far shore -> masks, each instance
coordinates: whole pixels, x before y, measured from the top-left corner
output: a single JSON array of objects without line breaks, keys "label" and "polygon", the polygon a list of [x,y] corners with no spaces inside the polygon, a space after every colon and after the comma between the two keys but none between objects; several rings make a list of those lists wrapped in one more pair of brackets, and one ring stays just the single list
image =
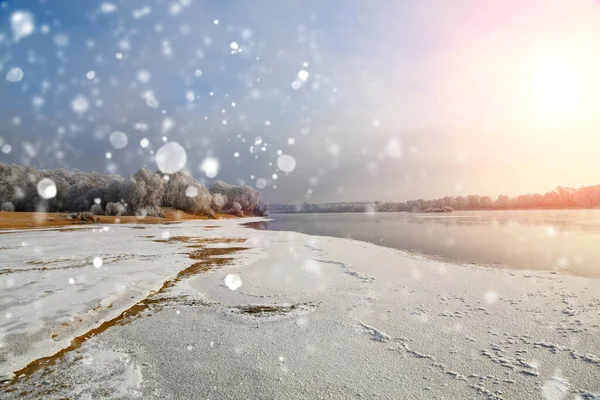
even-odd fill
[{"label": "far shore", "polygon": [[[0,212],[0,230],[27,229],[45,228],[70,226],[93,225],[95,223],[86,223],[79,220],[67,218],[68,213],[58,212],[51,213],[39,212]],[[210,216],[192,214],[173,209],[163,209],[165,217],[117,216],[97,216],[97,224],[164,224],[173,223],[190,220],[211,220]],[[218,213],[216,219],[221,219],[240,218],[229,214]]]}]

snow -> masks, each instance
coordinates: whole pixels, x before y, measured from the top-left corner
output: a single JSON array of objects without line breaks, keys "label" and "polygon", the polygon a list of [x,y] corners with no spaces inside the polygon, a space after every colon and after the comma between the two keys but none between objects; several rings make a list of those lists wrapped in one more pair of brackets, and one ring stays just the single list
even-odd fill
[{"label": "snow", "polygon": [[37,187],[37,191],[40,196],[44,199],[50,199],[55,197],[57,193],[57,189],[54,181],[48,178],[43,178],[38,182]]},{"label": "snow", "polygon": [[295,169],[296,165],[296,161],[295,158],[290,155],[286,154],[283,154],[278,157],[277,161],[277,165],[279,169],[285,172],[291,172]]},{"label": "snow", "polygon": [[116,11],[117,10],[117,6],[115,4],[107,2],[103,2],[100,6],[100,11],[105,14],[110,14]]},{"label": "snow", "polygon": [[73,111],[79,114],[82,114],[86,112],[89,108],[89,101],[85,96],[81,95],[77,95],[72,101],[71,103],[71,107]]},{"label": "snow", "polygon": [[300,70],[298,73],[298,79],[299,79],[304,82],[305,81],[307,81],[309,76],[309,72],[305,70]]},{"label": "snow", "polygon": [[70,40],[69,36],[63,33],[58,33],[60,34],[55,35],[54,40],[56,46],[60,48],[68,46],[70,42]]},{"label": "snow", "polygon": [[11,28],[13,35],[14,40],[18,42],[18,41],[31,35],[35,30],[35,25],[33,16],[30,12],[24,11],[16,11],[11,14]]},{"label": "snow", "polygon": [[184,168],[187,161],[187,155],[185,150],[178,142],[168,142],[161,147],[156,153],[155,160],[160,171],[167,174],[171,174],[179,171]]},{"label": "snow", "polygon": [[194,186],[191,185],[187,187],[185,193],[187,197],[196,197],[198,194],[198,188],[195,186]]},{"label": "snow", "polygon": [[109,140],[112,146],[116,149],[122,149],[126,147],[128,143],[128,138],[126,134],[120,131],[115,131],[110,135]]},{"label": "snow", "polygon": [[206,157],[202,162],[200,166],[200,171],[201,171],[209,178],[215,178],[218,174],[220,165],[218,159],[213,157]]},{"label": "snow", "polygon": [[233,274],[228,274],[224,279],[224,283],[230,290],[234,291],[238,289],[242,286],[242,281],[239,275]]},{"label": "snow", "polygon": [[144,84],[149,82],[151,78],[151,77],[150,73],[146,70],[139,70],[137,73],[137,78],[139,82],[144,83]]},{"label": "snow", "polygon": [[[154,239],[182,237],[246,239],[241,243],[223,243],[210,246],[247,248],[226,256],[232,259],[209,271],[185,277],[153,299],[158,301],[138,316],[95,335],[45,369],[15,384],[21,390],[6,393],[7,398],[18,398],[20,391],[29,391],[25,398],[36,398],[45,390],[59,397],[90,398],[113,396],[124,398],[472,398],[507,399],[592,397],[599,392],[600,305],[596,279],[536,271],[508,270],[442,262],[409,253],[354,240],[312,236],[297,233],[254,230],[240,226],[240,222],[260,221],[256,218],[241,220],[191,221],[173,225],[111,225],[108,232],[97,225],[65,230],[17,231],[0,236],[2,262],[0,280],[0,373],[6,376],[35,359],[53,354],[69,345],[71,339],[116,316],[149,295],[194,262],[187,257],[186,242],[156,243]],[[93,268],[96,256],[105,261],[100,268]]]},{"label": "snow", "polygon": [[19,82],[23,79],[24,75],[24,74],[21,68],[16,67],[9,70],[6,75],[6,79],[8,82],[15,83]]},{"label": "snow", "polygon": [[93,262],[93,266],[96,268],[101,268],[103,264],[103,261],[101,257],[94,257]]}]

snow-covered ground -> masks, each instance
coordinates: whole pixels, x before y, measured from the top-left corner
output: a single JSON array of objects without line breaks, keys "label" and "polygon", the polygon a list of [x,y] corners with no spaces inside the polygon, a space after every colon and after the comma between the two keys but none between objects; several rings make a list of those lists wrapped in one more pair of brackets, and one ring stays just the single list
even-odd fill
[{"label": "snow-covered ground", "polygon": [[[248,398],[263,399],[364,398],[405,399],[416,398],[591,399],[600,392],[600,294],[598,280],[551,273],[494,269],[443,263],[393,249],[351,240],[290,233],[252,230],[239,225],[240,220],[189,221],[174,225],[129,225],[0,234],[0,374],[7,378],[33,361],[68,349],[40,368],[24,370],[24,376],[0,387],[0,397],[15,398]],[[163,283],[194,263],[189,257],[191,242],[164,240],[180,236],[188,238],[245,238],[244,243],[211,243],[205,245],[247,247],[226,255],[235,259],[211,269],[181,275],[165,287]],[[115,318],[138,302],[145,307],[74,346],[72,340]]]}]

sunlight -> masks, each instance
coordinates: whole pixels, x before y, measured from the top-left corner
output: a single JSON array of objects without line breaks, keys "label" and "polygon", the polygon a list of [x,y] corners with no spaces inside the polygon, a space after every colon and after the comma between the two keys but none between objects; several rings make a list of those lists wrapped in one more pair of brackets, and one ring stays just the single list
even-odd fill
[{"label": "sunlight", "polygon": [[534,89],[536,104],[545,111],[558,112],[572,110],[581,105],[583,84],[581,80],[580,71],[567,61],[562,59],[543,60],[535,69],[534,84]]}]

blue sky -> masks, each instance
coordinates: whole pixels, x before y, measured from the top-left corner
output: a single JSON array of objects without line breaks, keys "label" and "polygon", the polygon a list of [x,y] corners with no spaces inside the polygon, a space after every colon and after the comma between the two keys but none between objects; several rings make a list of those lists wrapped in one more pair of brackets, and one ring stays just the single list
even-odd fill
[{"label": "blue sky", "polygon": [[[589,152],[589,146],[575,145],[541,123],[528,124],[534,109],[518,103],[528,95],[519,88],[528,86],[528,54],[564,39],[555,54],[583,42],[595,46],[593,18],[598,16],[598,2],[583,1],[576,7],[553,1],[516,2],[438,1],[409,2],[325,1],[205,1],[196,0],[134,1],[21,0],[0,2],[0,60],[2,77],[17,66],[24,72],[21,81],[0,80],[0,160],[49,168],[61,167],[128,175],[143,166],[156,170],[153,153],[167,141],[178,141],[188,152],[187,170],[199,179],[211,182],[199,167],[206,158],[218,160],[220,166],[216,179],[258,185],[270,201],[396,200],[473,193],[494,195],[548,190],[557,185],[594,184],[585,163],[557,173],[557,164],[574,163]],[[36,29],[25,37],[16,37],[10,20],[16,11],[32,15]],[[566,118],[550,125],[574,130],[584,142],[596,120],[577,125]],[[278,170],[276,161],[282,153],[294,156],[297,168],[290,172]],[[115,149],[108,138],[113,131],[125,132],[129,140],[125,149]],[[71,103],[80,95],[89,105],[82,114],[74,111]],[[585,98],[591,116],[597,99]],[[560,87],[546,89],[561,99]],[[300,71],[309,72],[305,82],[297,78]],[[155,108],[148,105],[149,95],[160,104]],[[151,143],[144,149],[139,144],[144,137]],[[536,69],[547,61],[530,61]],[[582,60],[593,66],[596,58]]]}]

